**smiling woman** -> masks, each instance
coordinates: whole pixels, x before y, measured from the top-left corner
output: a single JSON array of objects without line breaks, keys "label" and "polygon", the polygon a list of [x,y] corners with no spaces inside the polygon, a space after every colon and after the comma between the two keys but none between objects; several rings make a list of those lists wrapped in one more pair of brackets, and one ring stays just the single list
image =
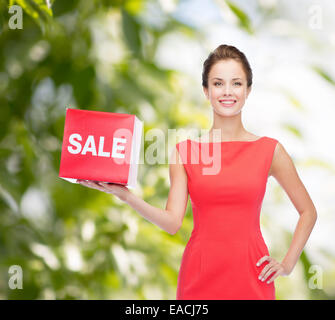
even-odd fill
[{"label": "smiling woman", "polygon": [[[244,54],[234,47],[230,46],[220,46],[216,51],[212,53],[204,63],[204,67],[202,76],[203,78],[202,82],[205,95],[210,100],[214,113],[214,124],[213,128],[220,127],[220,124],[223,120],[222,115],[235,115],[239,114],[251,90],[252,82],[252,71],[248,62]],[[242,130],[242,123],[235,118],[236,123]]]},{"label": "smiling woman", "polygon": [[[203,76],[203,90],[212,107],[214,123],[205,140],[209,142],[222,142],[220,155],[221,170],[212,176],[204,174],[206,164],[194,165],[190,162],[193,155],[201,152],[202,148],[209,146],[204,143],[194,143],[190,140],[180,142],[176,146],[185,170],[187,189],[192,201],[194,228],[183,255],[178,280],[177,299],[275,299],[274,280],[279,276],[288,275],[292,270],[314,225],[316,218],[316,210],[295,169],[292,161],[279,141],[267,136],[259,137],[246,131],[241,121],[241,112],[252,87],[252,72],[245,55],[235,47],[227,45],[220,45],[209,56],[204,63]],[[301,217],[288,252],[281,264],[272,258],[262,236],[259,223],[262,203],[266,188],[267,180],[270,175],[274,176],[289,195],[298,210]],[[177,175],[177,169],[172,169],[173,175]],[[168,208],[173,208],[174,204],[168,204]]]},{"label": "smiling woman", "polygon": [[[316,209],[301,181],[298,176],[291,158],[277,139],[266,136],[259,137],[245,130],[241,120],[241,111],[251,90],[252,80],[252,71],[244,54],[234,47],[227,45],[219,45],[209,56],[204,63],[203,76],[203,90],[213,109],[214,119],[213,125],[208,134],[203,137],[205,141],[201,143],[187,139],[178,143],[172,153],[169,166],[171,185],[165,210],[154,207],[131,192],[126,187],[94,181],[78,181],[82,185],[115,195],[128,204],[146,219],[155,224],[172,235],[178,231],[182,224],[186,211],[189,194],[191,198],[194,222],[194,227],[183,254],[177,282],[177,299],[275,299],[274,279],[290,274],[302,251],[316,220]],[[270,256],[260,228],[260,213],[268,179],[272,174],[287,193],[300,214],[300,218],[289,249],[282,262],[278,262]],[[191,161],[206,148],[212,153],[214,147],[221,147],[220,152],[214,154],[216,163],[220,164],[219,170],[207,171],[208,163],[201,160],[195,164]]]}]

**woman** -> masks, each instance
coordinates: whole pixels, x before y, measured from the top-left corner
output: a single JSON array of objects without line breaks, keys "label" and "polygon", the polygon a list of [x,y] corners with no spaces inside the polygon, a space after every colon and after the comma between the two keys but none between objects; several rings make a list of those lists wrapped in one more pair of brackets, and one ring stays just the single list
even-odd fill
[{"label": "woman", "polygon": [[[189,193],[192,205],[194,220],[194,228],[183,255],[178,278],[177,299],[275,299],[274,280],[279,276],[289,275],[297,262],[317,219],[317,214],[314,204],[299,177],[292,160],[280,142],[267,136],[259,137],[245,130],[241,118],[241,110],[251,90],[252,82],[252,71],[245,55],[236,48],[228,45],[219,45],[204,62],[202,78],[203,89],[213,108],[213,127],[198,141],[188,139],[178,143],[171,156],[169,167],[171,185],[165,210],[154,207],[132,193],[125,186],[89,181],[77,181],[82,185],[113,194],[131,206],[145,218],[171,234],[175,234],[181,226],[185,214]],[[283,260],[279,262],[270,256],[259,227],[259,216],[268,176],[273,176],[286,192],[300,215],[289,249]],[[217,158],[220,168],[213,174],[203,174],[206,166],[203,162],[195,165],[190,162],[190,156],[206,149],[212,153],[219,147],[220,152]],[[216,137],[218,131],[221,138]]]}]

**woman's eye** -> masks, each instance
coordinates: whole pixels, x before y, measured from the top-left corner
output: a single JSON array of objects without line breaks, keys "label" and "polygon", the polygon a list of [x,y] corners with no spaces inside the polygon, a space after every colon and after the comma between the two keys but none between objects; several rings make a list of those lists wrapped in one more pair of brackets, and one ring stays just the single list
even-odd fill
[{"label": "woman's eye", "polygon": [[[240,86],[243,84],[240,82],[236,82],[233,84]],[[215,86],[223,84],[220,82],[215,82],[214,84]]]}]

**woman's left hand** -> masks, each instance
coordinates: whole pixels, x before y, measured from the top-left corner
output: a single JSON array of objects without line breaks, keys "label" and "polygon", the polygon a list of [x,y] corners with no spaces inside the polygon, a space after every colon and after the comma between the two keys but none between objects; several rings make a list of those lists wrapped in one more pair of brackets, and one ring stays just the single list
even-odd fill
[{"label": "woman's left hand", "polygon": [[258,279],[262,281],[266,281],[267,278],[272,274],[274,275],[267,281],[267,283],[271,283],[273,281],[279,276],[285,276],[289,275],[290,272],[286,266],[282,263],[277,262],[275,259],[269,256],[263,256],[256,264],[256,266],[261,266],[265,261],[269,261],[269,262],[263,269],[260,274]]}]

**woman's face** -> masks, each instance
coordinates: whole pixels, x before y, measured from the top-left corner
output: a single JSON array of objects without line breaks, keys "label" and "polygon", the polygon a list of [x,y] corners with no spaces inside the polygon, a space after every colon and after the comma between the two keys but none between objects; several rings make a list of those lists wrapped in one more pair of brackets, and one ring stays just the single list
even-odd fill
[{"label": "woman's face", "polygon": [[240,112],[251,90],[251,85],[248,89],[246,76],[240,63],[232,59],[224,60],[219,61],[213,65],[209,73],[208,80],[208,88],[203,87],[204,92],[208,100],[209,99],[214,111],[218,114],[224,116],[229,116],[237,114]]}]

